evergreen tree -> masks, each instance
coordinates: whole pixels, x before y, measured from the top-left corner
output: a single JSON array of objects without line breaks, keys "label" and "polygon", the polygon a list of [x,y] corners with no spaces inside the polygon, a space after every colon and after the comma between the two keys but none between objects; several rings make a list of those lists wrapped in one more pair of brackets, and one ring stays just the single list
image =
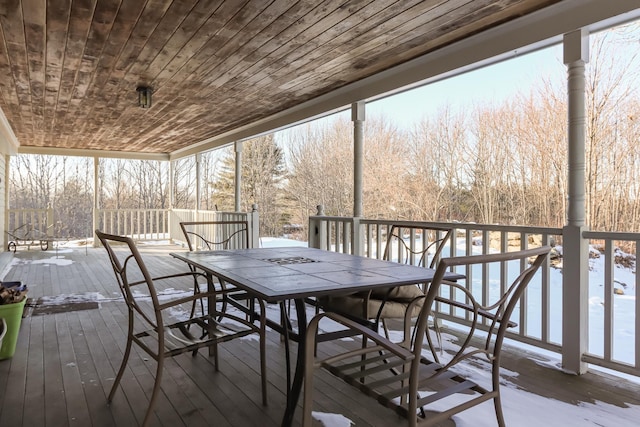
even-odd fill
[{"label": "evergreen tree", "polygon": [[[282,187],[285,172],[283,151],[275,142],[273,135],[266,135],[243,143],[242,158],[241,211],[250,211],[253,204],[257,204],[260,212],[260,236],[279,236],[282,232],[282,227],[287,221],[288,217],[285,212],[284,193]],[[214,204],[221,210],[233,211],[235,196],[235,156],[231,152],[221,160],[221,166],[214,182],[208,182],[213,191]]]}]

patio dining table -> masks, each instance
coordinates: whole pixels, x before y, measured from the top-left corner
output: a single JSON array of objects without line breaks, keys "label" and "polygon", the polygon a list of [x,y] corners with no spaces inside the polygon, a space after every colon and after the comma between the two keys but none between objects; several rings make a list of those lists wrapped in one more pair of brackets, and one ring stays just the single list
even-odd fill
[{"label": "patio dining table", "polygon": [[[293,300],[295,305],[298,331],[292,336],[295,341],[303,341],[307,324],[306,303],[309,299],[326,295],[339,295],[393,286],[425,284],[432,280],[435,270],[426,268],[370,258],[306,247],[282,247],[170,253],[172,256],[202,270],[207,274],[247,292],[250,296],[261,299],[268,303],[280,303]],[[287,388],[287,404],[281,426],[291,426],[301,390],[303,379],[305,358],[303,345],[298,345],[295,371],[292,383]],[[451,272],[445,279],[458,280],[465,276]],[[288,334],[277,322],[271,322],[270,326],[279,331]]]}]

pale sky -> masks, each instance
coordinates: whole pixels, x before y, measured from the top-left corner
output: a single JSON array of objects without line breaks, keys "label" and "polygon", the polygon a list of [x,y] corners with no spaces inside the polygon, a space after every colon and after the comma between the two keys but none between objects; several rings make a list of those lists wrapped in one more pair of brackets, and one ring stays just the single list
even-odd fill
[{"label": "pale sky", "polygon": [[[545,78],[550,78],[554,81],[564,82],[566,78],[566,69],[562,57],[562,46],[559,44],[454,77],[395,95],[373,102],[368,102],[366,108],[367,117],[383,115],[401,128],[408,128],[425,116],[433,115],[447,105],[455,112],[469,105],[481,105],[502,102],[518,93],[526,94]],[[640,25],[627,26],[624,32],[614,31],[610,33],[609,41],[613,43],[611,48],[620,49],[625,54],[634,55],[640,48]],[[339,113],[350,117],[349,110]],[[334,115],[326,118],[333,121]]]},{"label": "pale sky", "polygon": [[366,111],[368,115],[384,115],[403,127],[419,121],[422,116],[434,114],[441,108],[448,105],[455,111],[467,105],[477,103],[481,104],[504,101],[517,93],[526,93],[544,77],[555,76],[563,78],[565,70],[561,59],[561,46],[554,46],[464,74],[367,104]]}]

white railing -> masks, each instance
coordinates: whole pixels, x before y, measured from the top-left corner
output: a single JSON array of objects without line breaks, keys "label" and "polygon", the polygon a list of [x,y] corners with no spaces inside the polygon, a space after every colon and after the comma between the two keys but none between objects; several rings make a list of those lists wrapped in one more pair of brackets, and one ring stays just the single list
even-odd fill
[{"label": "white railing", "polygon": [[[527,310],[517,310],[518,328],[509,335],[512,339],[557,352],[562,345],[563,321],[562,310],[562,229],[554,228],[511,226],[461,223],[407,222],[318,215],[309,218],[309,246],[379,258],[382,256],[386,233],[390,225],[415,224],[425,228],[432,226],[453,228],[456,244],[445,248],[444,256],[473,254],[512,250],[542,244],[550,244],[558,249],[558,258],[544,264],[519,305]],[[599,250],[592,250],[588,272],[589,306],[588,314],[589,342],[587,351],[579,357],[582,361],[640,377],[640,303],[636,297],[636,290],[640,288],[640,280],[635,273],[636,263],[639,253],[640,233],[622,233],[586,231],[581,236]],[[254,247],[259,247],[259,221],[257,209],[249,213],[184,210],[107,209],[97,211],[97,227],[111,233],[131,236],[138,240],[183,240],[179,221],[249,220],[250,234]],[[55,224],[52,209],[8,209],[5,228],[10,231],[24,224],[47,229],[47,224]],[[462,324],[467,322],[465,314],[451,309],[440,315],[447,320]],[[465,272],[472,287],[473,278],[488,272]],[[508,268],[504,267],[500,273],[499,283],[508,275]],[[485,299],[491,295],[488,289],[477,289]],[[573,328],[572,335],[581,333]]]},{"label": "white railing", "polygon": [[14,231],[19,230],[28,226],[39,231],[46,232],[48,226],[54,223],[52,217],[54,211],[50,208],[43,208],[41,209],[9,209],[6,211],[7,219],[6,230],[10,233]]},{"label": "white railing", "polygon": [[589,340],[588,351],[582,357],[583,361],[605,367],[636,376],[640,375],[640,301],[637,297],[637,293],[640,288],[640,277],[637,273],[637,260],[640,253],[640,233],[630,233],[586,231],[582,236],[590,242],[589,281]]},{"label": "white railing", "polygon": [[91,229],[87,231],[87,235],[79,236],[73,236],[63,235],[65,231],[64,224],[60,224],[53,208],[44,208],[40,209],[7,209],[7,231],[10,232],[24,226],[28,226],[36,230],[40,230],[53,238],[92,238],[94,227],[108,233],[130,236],[136,240],[163,240],[168,238],[168,227],[169,211],[165,209],[100,209],[96,211],[95,222]]},{"label": "white railing", "polygon": [[[108,233],[128,236],[137,241],[149,240],[153,241],[168,240],[180,242],[184,240],[179,224],[182,221],[221,221],[248,220],[249,226],[250,240],[255,247],[259,247],[259,217],[256,205],[252,212],[235,212],[201,211],[181,209],[98,209],[94,218],[95,223],[91,230],[96,228]],[[37,230],[57,238],[69,236],[56,236],[56,230],[50,224],[56,224],[55,211],[50,208],[41,209],[8,209],[5,228],[9,233],[23,226],[28,226],[32,229]],[[93,234],[92,230],[88,236],[72,236],[76,238],[91,238]],[[5,240],[11,237],[6,235]]]},{"label": "white railing", "polygon": [[5,232],[0,240],[4,250],[15,250],[19,246],[25,246],[29,249],[33,246],[46,250],[49,246],[48,240],[53,234],[53,210],[49,208],[42,209],[8,209],[6,212],[4,228]]},{"label": "white railing", "polygon": [[128,236],[138,241],[145,240],[165,240],[169,238],[169,210],[165,209],[99,209],[97,211],[95,228],[107,233]]},{"label": "white railing", "polygon": [[[558,241],[562,233],[561,229],[552,228],[526,227],[457,223],[442,223],[411,221],[374,220],[355,218],[318,216],[310,218],[310,228],[315,236],[309,236],[310,245],[324,249],[351,253],[369,257],[382,258],[388,229],[392,226],[413,225],[427,229],[433,227],[452,228],[456,245],[446,245],[442,256],[456,256],[515,250]],[[518,327],[511,330],[510,336],[524,342],[548,349],[557,351],[561,344],[560,330],[561,325],[552,323],[552,312],[559,300],[551,301],[551,266],[547,263],[531,284],[520,305],[526,306],[529,310],[518,310]],[[464,324],[469,323],[468,312],[450,307],[448,312],[441,313],[441,318]],[[467,287],[475,292],[481,292],[480,299],[485,302],[489,299],[491,293],[489,289],[478,290],[473,288],[474,284],[473,278],[482,273],[471,271],[463,272],[467,277]],[[506,264],[500,273],[505,282],[509,273]],[[418,235],[408,235],[407,239],[421,237]],[[410,245],[419,246],[417,242],[409,242]],[[558,271],[557,280],[562,280]]]},{"label": "white railing", "polygon": [[[515,250],[547,244],[555,248],[550,257],[530,284],[514,315],[518,326],[508,334],[510,338],[541,348],[558,352],[562,348],[563,314],[562,228],[550,228],[460,223],[408,222],[404,221],[376,220],[318,215],[309,218],[309,246],[378,258],[382,257],[387,231],[391,225],[417,225],[426,229],[433,227],[448,227],[454,230],[455,244],[446,247],[443,256],[466,255]],[[580,356],[583,361],[640,377],[640,304],[635,296],[635,290],[640,288],[640,280],[635,273],[635,261],[639,253],[640,233],[584,232],[583,238],[588,239],[592,247],[597,246],[601,250],[595,251],[589,269],[589,350]],[[483,269],[461,272],[467,276],[466,285],[484,302],[503,288],[511,273],[508,265],[503,265],[498,272],[490,272]],[[463,325],[468,323],[467,312],[448,307],[446,312],[439,312],[440,318]],[[479,283],[492,283],[491,288],[479,288]],[[407,239],[419,239],[419,234],[407,235]],[[479,277],[492,280],[473,281]],[[626,253],[616,248],[628,248]],[[575,325],[573,333],[580,333]],[[417,246],[418,242],[408,242]]]},{"label": "white railing", "polygon": [[359,233],[359,218],[327,216],[321,215],[319,216],[309,217],[309,234],[308,238],[309,246],[321,249],[330,250],[337,252],[356,254],[361,254],[361,248],[357,248],[353,247],[353,242],[360,242],[360,237],[355,233]]}]

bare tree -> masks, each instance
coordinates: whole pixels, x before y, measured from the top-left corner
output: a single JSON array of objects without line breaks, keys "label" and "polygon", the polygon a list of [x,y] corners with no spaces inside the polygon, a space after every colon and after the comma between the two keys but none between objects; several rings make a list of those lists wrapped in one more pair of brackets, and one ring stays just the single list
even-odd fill
[{"label": "bare tree", "polygon": [[592,227],[605,230],[615,230],[620,222],[620,201],[626,192],[620,185],[619,176],[627,156],[625,144],[620,142],[622,128],[626,127],[625,114],[620,114],[638,97],[638,86],[627,82],[639,82],[640,57],[637,49],[623,50],[628,41],[623,38],[615,38],[616,33],[605,32],[592,36],[590,61],[587,68],[587,110],[588,118],[587,141],[587,198],[588,216]]},{"label": "bare tree", "polygon": [[408,218],[416,220],[432,220],[436,221],[454,219],[466,219],[468,213],[460,198],[465,192],[465,188],[461,165],[462,159],[462,148],[466,142],[466,117],[461,113],[453,113],[450,107],[446,106],[437,113],[435,118],[424,117],[416,124],[411,132],[409,142],[410,151],[407,164],[410,174],[407,184],[410,193],[413,197],[408,199],[414,208],[407,213]]},{"label": "bare tree", "polygon": [[201,208],[205,210],[217,210],[217,203],[211,177],[215,177],[219,168],[221,167],[221,159],[225,153],[229,156],[231,147],[227,147],[229,148],[210,151],[201,154],[200,159],[201,181],[202,181],[201,190]]},{"label": "bare tree", "polygon": [[289,197],[295,205],[294,220],[305,225],[307,216],[316,214],[316,205],[324,205],[326,215],[347,216],[353,214],[353,129],[350,121],[343,116],[327,121],[306,124],[288,132],[285,143],[289,150],[289,167],[290,173],[287,180],[287,188]]},{"label": "bare tree", "polygon": [[401,131],[384,116],[374,117],[366,119],[364,142],[364,160],[363,185],[364,189],[363,204],[363,212],[365,216],[390,218],[391,217],[409,217],[416,207],[411,203],[413,196],[409,185],[410,173],[407,163],[410,153],[410,148],[407,142],[409,136]]},{"label": "bare tree", "polygon": [[101,183],[104,189],[104,196],[101,201],[101,207],[107,209],[125,209],[131,207],[131,200],[133,197],[133,188],[127,170],[127,161],[120,159],[104,159],[102,162],[104,169],[104,174]]},{"label": "bare tree", "polygon": [[191,156],[174,161],[173,174],[173,208],[178,209],[195,209],[195,201],[196,179],[195,169],[196,165],[195,160],[195,156]]},{"label": "bare tree", "polygon": [[519,116],[518,149],[525,160],[527,167],[526,174],[522,184],[528,184],[524,194],[526,205],[521,223],[526,224],[561,227],[564,223],[568,190],[567,178],[568,174],[567,168],[566,103],[565,87],[554,86],[551,81],[545,80],[529,94],[518,96]]}]

